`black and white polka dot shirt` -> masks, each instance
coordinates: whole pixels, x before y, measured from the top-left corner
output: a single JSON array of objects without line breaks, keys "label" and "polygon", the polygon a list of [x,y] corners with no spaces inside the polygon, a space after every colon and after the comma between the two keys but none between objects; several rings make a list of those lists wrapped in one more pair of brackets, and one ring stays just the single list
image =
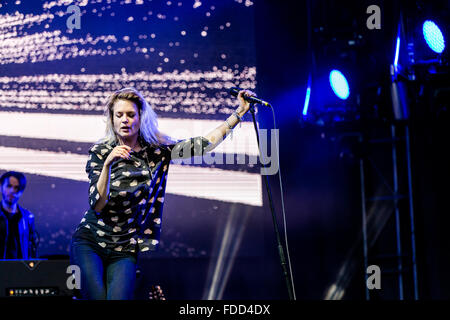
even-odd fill
[{"label": "black and white polka dot shirt", "polygon": [[185,158],[202,155],[209,144],[207,139],[201,136],[181,141],[170,145],[151,145],[140,138],[142,149],[137,152],[131,152],[131,159],[120,159],[111,166],[110,185],[107,204],[99,213],[94,210],[97,201],[100,197],[97,187],[97,183],[105,160],[116,145],[104,143],[96,144],[90,149],[86,169],[89,179],[89,201],[90,209],[86,212],[77,229],[84,228],[91,230],[99,246],[123,252],[141,252],[157,249],[160,237],[163,206],[169,165],[171,160],[177,158]]}]

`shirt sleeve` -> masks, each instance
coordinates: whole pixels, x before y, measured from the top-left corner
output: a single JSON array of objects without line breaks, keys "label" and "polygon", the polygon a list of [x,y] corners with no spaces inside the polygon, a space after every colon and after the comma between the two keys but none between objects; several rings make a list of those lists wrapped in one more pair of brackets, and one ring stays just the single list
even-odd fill
[{"label": "shirt sleeve", "polygon": [[89,204],[91,209],[95,211],[95,206],[100,197],[100,194],[97,187],[97,183],[99,179],[101,172],[103,168],[104,162],[106,155],[100,155],[99,145],[94,145],[89,151],[89,157],[86,166],[86,173],[88,174],[89,184]]},{"label": "shirt sleeve", "polygon": [[210,144],[210,141],[202,136],[190,138],[189,139],[181,140],[175,143],[168,146],[168,151],[169,149],[171,155],[171,159],[185,159],[190,158],[194,156],[202,156],[207,148]]}]

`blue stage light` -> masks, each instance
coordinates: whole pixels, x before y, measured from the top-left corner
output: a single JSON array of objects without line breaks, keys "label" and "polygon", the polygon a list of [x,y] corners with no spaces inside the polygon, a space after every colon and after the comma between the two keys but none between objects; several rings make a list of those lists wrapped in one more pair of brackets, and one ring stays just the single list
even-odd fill
[{"label": "blue stage light", "polygon": [[396,71],[397,69],[399,56],[400,46],[400,36],[397,36],[396,43],[396,47],[394,61],[394,65]]},{"label": "blue stage light", "polygon": [[423,33],[425,40],[430,48],[435,52],[437,53],[441,53],[444,51],[445,47],[445,42],[444,37],[440,29],[434,22],[430,20],[426,20],[423,25]]},{"label": "blue stage light", "polygon": [[306,93],[304,106],[303,111],[303,115],[306,116],[308,112],[309,102],[310,101],[311,89],[312,88],[308,87]]},{"label": "blue stage light", "polygon": [[306,116],[308,112],[309,102],[310,102],[311,90],[311,75],[309,75],[307,87],[305,99],[303,110],[302,114],[304,115],[302,116]]},{"label": "blue stage light", "polygon": [[332,70],[329,75],[329,78],[330,84],[334,92],[340,99],[345,100],[349,97],[350,91],[348,83],[346,78],[345,77],[340,71],[336,70]]}]

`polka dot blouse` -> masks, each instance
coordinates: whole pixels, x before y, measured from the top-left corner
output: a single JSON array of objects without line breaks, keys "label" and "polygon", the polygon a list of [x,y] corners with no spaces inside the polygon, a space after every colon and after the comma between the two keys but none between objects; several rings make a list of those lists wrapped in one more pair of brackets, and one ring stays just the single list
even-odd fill
[{"label": "polka dot blouse", "polygon": [[130,159],[120,159],[111,166],[110,177],[110,185],[107,204],[99,213],[94,210],[96,203],[100,197],[97,187],[97,183],[105,161],[109,154],[117,144],[110,144],[104,143],[96,144],[90,149],[86,169],[89,179],[89,202],[90,208],[85,213],[77,229],[84,228],[91,230],[99,246],[117,251],[130,252],[156,250],[159,243],[163,208],[167,177],[170,161],[177,158],[187,158],[202,155],[209,144],[208,140],[203,137],[196,137],[168,145],[153,146],[140,139],[142,149],[137,152],[131,152]]}]

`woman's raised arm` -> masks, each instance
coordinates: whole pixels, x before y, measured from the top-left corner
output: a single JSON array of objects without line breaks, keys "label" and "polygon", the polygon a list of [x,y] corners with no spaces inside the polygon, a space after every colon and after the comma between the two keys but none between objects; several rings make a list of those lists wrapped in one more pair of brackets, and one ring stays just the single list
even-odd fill
[{"label": "woman's raised arm", "polygon": [[234,111],[232,115],[227,118],[224,123],[219,126],[210,132],[204,137],[211,143],[206,149],[206,151],[211,151],[221,143],[225,139],[228,134],[241,120],[241,119],[250,108],[250,103],[244,100],[244,96],[256,96],[254,93],[248,90],[241,90],[237,97],[240,103],[239,107]]}]

